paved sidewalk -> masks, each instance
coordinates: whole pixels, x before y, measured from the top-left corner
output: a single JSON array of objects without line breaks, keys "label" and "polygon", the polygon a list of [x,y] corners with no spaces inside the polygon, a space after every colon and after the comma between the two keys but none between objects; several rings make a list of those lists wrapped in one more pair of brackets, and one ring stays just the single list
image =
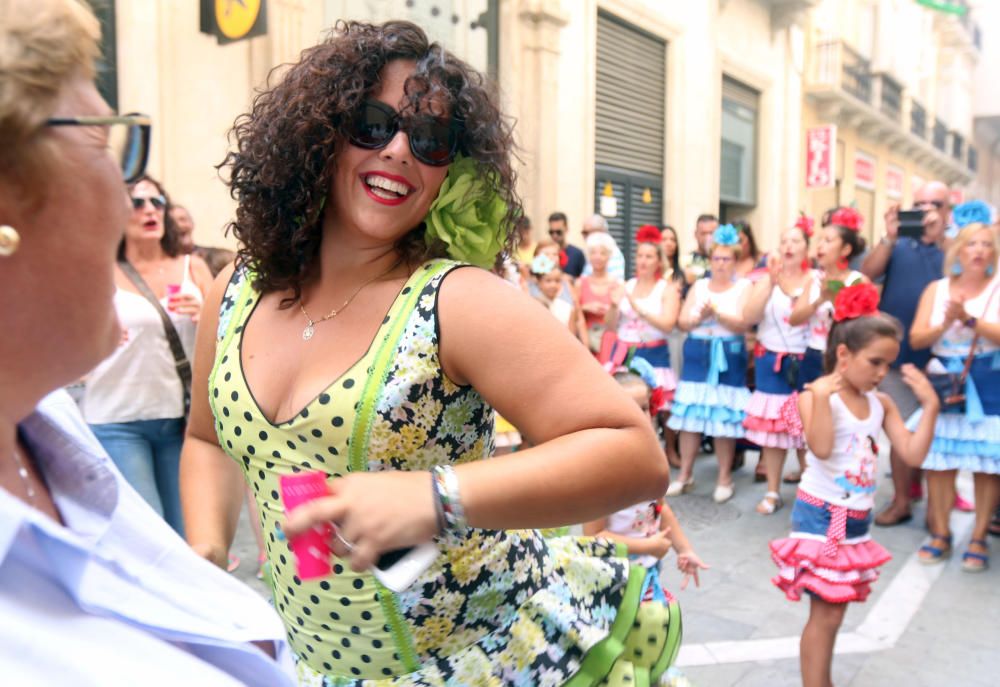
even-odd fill
[{"label": "paved sidewalk", "polygon": [[[756,515],[753,508],[765,491],[764,485],[751,483],[756,454],[750,454],[747,467],[736,473],[736,497],[720,507],[710,500],[715,478],[715,458],[703,455],[695,466],[695,492],[669,500],[701,556],[713,567],[702,575],[702,587],[679,590],[679,577],[669,560],[665,565],[664,584],[680,598],[684,615],[684,645],[678,662],[695,687],[791,687],[800,684],[797,642],[808,613],[808,602],[791,603],[769,581],[775,570],[769,556],[767,541],[788,534],[789,506],[768,517]],[[967,543],[971,515],[955,514],[956,555],[941,567],[907,563],[924,539],[924,506],[919,503],[909,524],[889,529],[873,528],[873,536],[894,555],[867,602],[850,607],[838,644],[833,680],[837,687],[996,687],[1000,680],[1000,558],[993,569],[977,575],[961,572],[960,555]],[[243,560],[235,575],[268,597],[270,591],[256,578],[256,548],[244,509],[233,552]],[[892,483],[883,477],[876,501],[880,505],[888,501]],[[782,485],[786,504],[794,498],[795,485]],[[970,496],[968,478],[959,485]],[[912,607],[912,619],[905,620],[907,606]],[[1000,557],[1000,539],[994,547]]]}]

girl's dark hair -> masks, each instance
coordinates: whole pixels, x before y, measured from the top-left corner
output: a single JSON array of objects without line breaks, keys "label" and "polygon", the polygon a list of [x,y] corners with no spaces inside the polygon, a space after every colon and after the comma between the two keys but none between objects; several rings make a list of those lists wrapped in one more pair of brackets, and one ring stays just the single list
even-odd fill
[{"label": "girl's dark hair", "polygon": [[738,220],[731,223],[740,233],[745,235],[748,241],[750,252],[755,263],[760,257],[760,255],[750,223],[744,220]]},{"label": "girl's dark hair", "polygon": [[[180,249],[177,226],[170,213],[173,207],[169,195],[159,181],[148,175],[144,174],[135,181],[127,185],[130,195],[139,183],[144,181],[153,184],[166,201],[163,211],[164,215],[164,233],[160,243],[163,251],[170,257],[177,257],[180,253]],[[117,254],[118,260],[125,260],[125,239],[124,234],[118,246]]]},{"label": "girl's dark hair", "polygon": [[672,274],[671,278],[673,281],[684,282],[685,278],[680,266],[679,256],[680,254],[680,246],[676,230],[671,225],[665,225],[661,231],[665,232],[669,231],[673,236],[676,248],[673,255],[665,258],[666,261],[672,270]]},{"label": "girl's dark hair", "polygon": [[841,344],[846,345],[847,349],[853,353],[860,351],[878,338],[892,338],[898,342],[902,339],[903,329],[900,323],[896,318],[880,312],[874,315],[860,317],[839,322],[834,322],[828,335],[827,346],[824,356],[824,369],[826,374],[832,373],[836,367],[837,353],[837,347]]},{"label": "girl's dark hair", "polygon": [[856,231],[844,226],[832,223],[831,220],[834,213],[842,207],[840,205],[825,212],[822,217],[822,225],[824,228],[832,226],[837,229],[842,242],[850,247],[851,251],[847,257],[852,258],[857,256],[864,252],[866,244],[865,239],[861,236],[860,231]]},{"label": "girl's dark hair", "polygon": [[[396,59],[416,62],[415,72],[406,80],[404,113],[446,110],[461,129],[459,153],[474,160],[484,181],[507,203],[507,214],[497,229],[505,246],[499,257],[513,250],[516,220],[522,214],[512,157],[516,154],[511,122],[500,112],[496,90],[482,74],[429,40],[423,30],[408,21],[391,21],[381,25],[340,21],[321,44],[303,51],[299,62],[290,66],[277,84],[255,96],[250,112],[237,117],[229,136],[236,146],[218,167],[229,167],[230,194],[238,203],[235,220],[227,226],[241,243],[237,261],[255,273],[254,287],[264,293],[289,289],[295,294],[282,305],[287,306],[300,296],[302,285],[313,276],[322,234],[322,212],[340,149],[348,143],[349,124],[364,101],[379,87],[382,68]],[[422,221],[396,244],[402,258],[412,265],[448,254],[442,242],[426,247]]]}]

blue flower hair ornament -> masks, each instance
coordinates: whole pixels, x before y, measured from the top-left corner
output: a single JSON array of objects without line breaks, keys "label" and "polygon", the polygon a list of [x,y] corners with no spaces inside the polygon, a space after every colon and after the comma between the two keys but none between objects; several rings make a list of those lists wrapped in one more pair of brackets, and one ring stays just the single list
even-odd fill
[{"label": "blue flower hair ornament", "polygon": [[714,232],[712,237],[715,245],[732,246],[739,244],[739,231],[731,224],[725,224],[718,227]]},{"label": "blue flower hair ornament", "polygon": [[425,218],[425,242],[430,247],[438,240],[446,244],[448,255],[455,260],[466,262],[488,269],[493,267],[497,257],[504,247],[505,239],[501,229],[508,210],[505,202],[492,187],[487,176],[483,175],[474,159],[459,155],[449,167],[447,175]]},{"label": "blue flower hair ornament", "polygon": [[531,273],[537,276],[541,276],[547,274],[557,268],[558,266],[548,255],[540,254],[534,257],[531,263],[530,268]]},{"label": "blue flower hair ornament", "polygon": [[993,210],[988,204],[980,200],[972,200],[960,204],[954,207],[952,211],[952,217],[954,222],[959,228],[963,228],[969,224],[978,223],[989,225],[993,222]]}]

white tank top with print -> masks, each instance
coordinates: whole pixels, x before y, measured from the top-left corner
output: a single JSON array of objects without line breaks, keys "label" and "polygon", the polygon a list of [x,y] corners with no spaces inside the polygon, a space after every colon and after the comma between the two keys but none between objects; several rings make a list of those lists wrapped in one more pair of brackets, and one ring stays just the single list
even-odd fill
[{"label": "white tank top with print", "polygon": [[[630,343],[650,342],[666,339],[667,333],[655,327],[639,316],[627,298],[623,297],[619,305],[619,322],[617,334],[623,342]],[[662,308],[664,289],[668,286],[666,281],[659,279],[655,284],[652,290],[644,297],[634,299],[639,307],[644,311],[657,316],[662,314]],[[636,278],[631,278],[625,285],[626,292],[631,295],[634,291],[637,283]]]},{"label": "white tank top with print", "polygon": [[[832,325],[834,308],[830,301],[824,301],[817,309],[811,317],[808,324],[809,337],[808,342],[808,347],[821,351],[825,351],[830,329]],[[813,302],[819,298],[826,278],[823,272],[816,270],[814,274],[814,279],[810,286],[808,294],[809,302]],[[844,285],[850,285],[863,278],[860,272],[852,270],[845,276]]]},{"label": "white tank top with print", "polygon": [[794,298],[787,295],[779,286],[775,285],[765,307],[764,316],[758,327],[757,337],[759,342],[770,351],[801,354],[805,352],[808,341],[809,328],[807,324],[793,326],[788,323],[794,304]]},{"label": "white tank top with print", "polygon": [[[730,288],[723,292],[714,292],[709,289],[709,278],[703,278],[696,281],[692,287],[694,299],[693,303],[692,314],[697,316],[708,303],[712,303],[717,312],[733,317],[742,318],[743,297],[751,285],[750,281],[744,278],[735,279]],[[714,316],[702,322],[693,329],[691,334],[704,337],[720,337],[731,336],[740,334],[723,326]]]}]

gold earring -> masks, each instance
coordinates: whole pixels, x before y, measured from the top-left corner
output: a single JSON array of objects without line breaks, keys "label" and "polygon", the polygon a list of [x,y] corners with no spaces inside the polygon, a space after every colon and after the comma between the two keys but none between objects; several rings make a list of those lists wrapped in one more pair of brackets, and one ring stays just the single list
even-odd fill
[{"label": "gold earring", "polygon": [[18,249],[20,241],[20,235],[12,226],[6,225],[0,225],[0,257],[8,257],[14,254]]}]

